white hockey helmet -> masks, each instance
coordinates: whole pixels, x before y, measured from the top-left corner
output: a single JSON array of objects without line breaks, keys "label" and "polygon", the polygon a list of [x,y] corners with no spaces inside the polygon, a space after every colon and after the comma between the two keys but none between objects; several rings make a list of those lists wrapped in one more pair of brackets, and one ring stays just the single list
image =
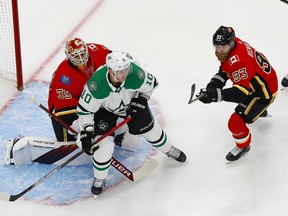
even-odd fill
[{"label": "white hockey helmet", "polygon": [[87,63],[88,61],[89,54],[88,53],[88,49],[86,44],[82,39],[78,38],[74,38],[72,39],[67,41],[65,45],[65,53],[68,59],[75,65],[82,65]]},{"label": "white hockey helmet", "polygon": [[116,78],[116,72],[119,71],[125,70],[130,68],[131,65],[130,60],[127,56],[125,52],[114,51],[110,53],[106,56],[106,66],[111,69],[115,78]]}]

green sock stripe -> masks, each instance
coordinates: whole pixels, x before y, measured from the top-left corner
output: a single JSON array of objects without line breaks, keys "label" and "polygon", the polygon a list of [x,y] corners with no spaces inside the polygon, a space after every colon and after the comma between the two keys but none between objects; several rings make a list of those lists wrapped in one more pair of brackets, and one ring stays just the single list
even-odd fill
[{"label": "green sock stripe", "polygon": [[110,162],[107,166],[103,167],[98,167],[94,164],[96,163],[93,163],[94,170],[95,169],[99,171],[103,171],[107,170],[110,166]]},{"label": "green sock stripe", "polygon": [[159,144],[151,144],[156,148],[157,148],[161,147],[166,144],[167,138],[167,136],[165,132],[163,139],[159,142],[157,143]]}]

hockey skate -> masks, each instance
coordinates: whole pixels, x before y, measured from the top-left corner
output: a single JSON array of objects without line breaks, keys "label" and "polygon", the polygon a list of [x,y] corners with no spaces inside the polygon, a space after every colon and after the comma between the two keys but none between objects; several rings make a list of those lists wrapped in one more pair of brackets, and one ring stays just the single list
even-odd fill
[{"label": "hockey skate", "polygon": [[18,142],[16,141],[19,141],[19,138],[16,138],[12,139],[8,139],[7,144],[6,142],[5,158],[5,164],[8,165],[12,165],[14,164],[13,155],[13,149],[14,145]]},{"label": "hockey skate", "polygon": [[281,84],[284,88],[287,87],[288,87],[288,74],[282,79]]},{"label": "hockey skate", "polygon": [[101,194],[104,186],[105,186],[105,179],[97,179],[95,177],[91,188],[91,193],[95,195],[96,195],[96,196]]},{"label": "hockey skate", "polygon": [[170,150],[166,153],[167,156],[172,158],[179,162],[184,162],[186,161],[186,157],[185,153],[184,153],[180,150],[177,148],[173,146],[172,146]]},{"label": "hockey skate", "polygon": [[228,162],[229,163],[235,161],[249,153],[250,147],[250,145],[248,145],[248,146],[244,148],[240,148],[236,146],[236,147],[226,155],[226,159]]},{"label": "hockey skate", "polygon": [[269,114],[267,110],[266,110],[258,117],[263,117],[261,118],[265,117],[263,118],[267,117],[271,117],[273,116]]}]

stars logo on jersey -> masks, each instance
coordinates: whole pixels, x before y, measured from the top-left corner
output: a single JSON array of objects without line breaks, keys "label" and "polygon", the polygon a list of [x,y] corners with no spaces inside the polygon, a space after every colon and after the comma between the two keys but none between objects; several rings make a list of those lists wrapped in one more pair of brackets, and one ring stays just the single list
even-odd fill
[{"label": "stars logo on jersey", "polygon": [[229,62],[230,66],[239,61],[239,59],[238,55],[236,55],[232,56],[230,59],[229,57]]},{"label": "stars logo on jersey", "polygon": [[60,83],[61,82],[66,85],[68,86],[70,84],[71,80],[72,79],[68,77],[63,74],[60,79]]},{"label": "stars logo on jersey", "polygon": [[141,80],[145,79],[145,72],[141,69],[140,68],[137,72],[138,78]]},{"label": "stars logo on jersey", "polygon": [[91,92],[96,91],[98,86],[96,82],[95,81],[91,81],[88,83],[88,87]]},{"label": "stars logo on jersey", "polygon": [[129,107],[130,103],[127,104],[126,105],[122,99],[119,105],[116,109],[112,109],[108,108],[110,112],[112,112],[116,114],[124,114],[128,107]]},{"label": "stars logo on jersey", "polygon": [[100,120],[99,124],[97,125],[100,130],[106,131],[108,127],[108,123],[103,121],[104,120]]}]

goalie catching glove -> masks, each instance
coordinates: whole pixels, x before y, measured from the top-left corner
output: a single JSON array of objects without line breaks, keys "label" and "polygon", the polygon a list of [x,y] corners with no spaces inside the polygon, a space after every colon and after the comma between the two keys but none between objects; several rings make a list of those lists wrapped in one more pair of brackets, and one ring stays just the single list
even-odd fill
[{"label": "goalie catching glove", "polygon": [[85,129],[81,131],[79,137],[78,135],[77,144],[79,143],[81,146],[81,147],[87,155],[93,155],[93,153],[100,147],[98,146],[95,148],[93,148],[94,139],[96,135],[95,135],[94,131],[94,127],[93,125],[89,125],[83,128]]},{"label": "goalie catching glove", "polygon": [[219,102],[221,102],[223,99],[222,93],[222,89],[220,88],[209,87],[206,89],[207,88],[202,88],[197,96],[201,98],[199,100],[204,103]]}]

